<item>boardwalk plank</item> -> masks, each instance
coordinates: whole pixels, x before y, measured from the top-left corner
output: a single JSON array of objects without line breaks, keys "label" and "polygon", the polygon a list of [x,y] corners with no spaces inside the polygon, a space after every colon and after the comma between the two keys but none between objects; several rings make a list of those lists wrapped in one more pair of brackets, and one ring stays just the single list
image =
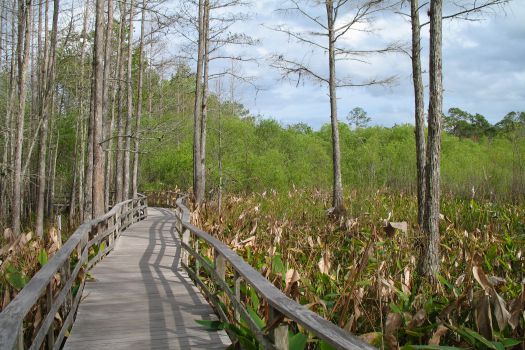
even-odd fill
[{"label": "boardwalk plank", "polygon": [[211,308],[185,273],[178,265],[181,251],[174,225],[175,221],[173,213],[164,209],[149,208],[149,215],[148,219],[135,224],[122,233],[115,250],[91,271],[92,281],[87,282],[74,326],[65,345],[65,349],[175,349],[225,349],[230,342],[225,332],[208,332],[194,321],[205,319],[217,319]]}]

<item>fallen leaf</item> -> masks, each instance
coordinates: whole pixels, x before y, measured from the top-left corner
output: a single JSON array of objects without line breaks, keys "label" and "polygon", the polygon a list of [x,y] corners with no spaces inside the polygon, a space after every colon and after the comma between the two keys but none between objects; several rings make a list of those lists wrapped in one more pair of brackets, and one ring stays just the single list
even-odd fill
[{"label": "fallen leaf", "polygon": [[525,309],[525,282],[522,286],[522,290],[521,294],[516,297],[515,299],[510,302],[509,306],[510,316],[509,323],[513,330],[517,328],[519,325],[520,319],[524,309]]},{"label": "fallen leaf", "polygon": [[328,275],[331,267],[330,257],[331,255],[329,251],[327,250],[325,250],[325,251],[320,259],[318,263],[318,266],[322,274],[324,274]]},{"label": "fallen leaf", "polygon": [[408,329],[422,326],[427,317],[427,315],[425,309],[421,309],[416,312],[416,313],[412,318],[408,324],[407,327],[410,328]]},{"label": "fallen leaf", "polygon": [[428,343],[428,345],[439,345],[441,337],[445,335],[448,331],[448,328],[443,325],[440,324],[432,336]]},{"label": "fallen leaf", "polygon": [[399,349],[399,345],[396,337],[398,329],[399,329],[402,323],[402,316],[398,313],[389,313],[386,320],[385,327],[385,341],[389,349],[392,350]]},{"label": "fallen leaf", "polygon": [[381,332],[369,332],[371,333],[366,333],[358,336],[360,339],[373,346],[380,347],[382,334]]}]

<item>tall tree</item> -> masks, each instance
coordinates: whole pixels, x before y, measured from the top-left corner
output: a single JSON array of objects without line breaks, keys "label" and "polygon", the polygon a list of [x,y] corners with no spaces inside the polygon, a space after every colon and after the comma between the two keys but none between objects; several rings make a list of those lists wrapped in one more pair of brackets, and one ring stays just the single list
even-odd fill
[{"label": "tall tree", "polygon": [[415,135],[416,145],[417,190],[418,212],[418,224],[421,229],[424,223],[425,195],[426,188],[425,181],[425,149],[426,145],[425,136],[424,105],[424,89],[421,64],[421,42],[419,14],[419,0],[410,0],[411,12],[412,40],[412,50],[411,54],[412,68],[412,73],[414,92]]},{"label": "tall tree", "polygon": [[[310,78],[317,82],[327,85],[330,104],[330,114],[332,138],[332,213],[336,216],[342,215],[345,211],[341,171],[341,162],[337,102],[337,88],[351,87],[390,83],[393,78],[379,79],[373,79],[362,82],[356,82],[350,77],[337,77],[337,62],[344,60],[363,60],[362,56],[378,53],[383,53],[397,50],[396,46],[392,45],[378,50],[357,50],[340,43],[341,39],[348,35],[356,26],[365,25],[370,21],[373,15],[384,9],[384,0],[369,0],[350,3],[346,0],[328,0],[313,2],[303,2],[296,0],[289,0],[289,6],[282,10],[297,14],[308,21],[316,29],[295,31],[285,26],[276,27],[271,29],[281,32],[303,44],[328,53],[328,77],[324,72],[320,72],[298,59],[288,58],[281,54],[274,55],[272,66],[280,70],[286,76],[295,75],[299,80],[304,77]],[[340,15],[345,11],[350,14],[349,19],[341,20]],[[319,7],[324,6],[325,12],[323,16]]]},{"label": "tall tree", "polygon": [[93,72],[94,80],[92,98],[93,114],[92,112],[93,140],[93,184],[92,188],[93,208],[93,217],[96,217],[104,213],[104,163],[103,140],[103,106],[104,100],[103,96],[104,56],[104,0],[96,0],[96,8],[95,31],[93,62]]},{"label": "tall tree", "polygon": [[24,136],[24,123],[25,115],[26,93],[27,69],[29,63],[30,43],[30,33],[32,14],[32,0],[18,0],[18,20],[17,43],[17,69],[18,73],[17,82],[18,87],[16,125],[16,134],[14,156],[14,161],[12,205],[12,226],[15,234],[19,236],[21,229],[21,188],[22,180],[21,176],[22,166],[22,152]]},{"label": "tall tree", "polygon": [[195,202],[199,205],[203,202],[205,193],[204,182],[201,171],[201,151],[202,104],[202,84],[203,64],[205,48],[205,23],[205,0],[199,0],[198,7],[198,38],[197,61],[196,75],[195,92],[194,119],[193,155],[193,191]]},{"label": "tall tree", "polygon": [[49,49],[43,48],[49,52],[47,59],[42,62],[46,65],[45,71],[46,76],[43,76],[41,81],[42,93],[41,100],[39,104],[40,110],[40,116],[42,123],[40,142],[39,169],[38,174],[38,194],[36,224],[36,233],[39,237],[43,237],[44,211],[46,187],[46,158],[48,125],[53,103],[53,96],[55,89],[55,68],[58,25],[59,5],[59,0],[54,0],[52,26],[49,44]]},{"label": "tall tree", "polygon": [[139,146],[140,138],[140,126],[142,114],[143,85],[144,63],[144,59],[143,55],[144,51],[145,22],[146,0],[143,0],[141,14],[141,24],[138,55],[138,61],[139,63],[138,72],[136,114],[135,130],[134,135],[134,155],[132,179],[132,194],[133,198],[137,197],[138,191]]},{"label": "tall tree", "polygon": [[131,132],[133,112],[133,81],[132,68],[133,58],[132,54],[133,50],[133,22],[135,2],[131,0],[130,6],[128,28],[128,38],[127,77],[126,81],[127,85],[127,115],[125,124],[124,147],[123,174],[122,194],[124,200],[129,199],[130,183],[130,167],[131,145]]}]

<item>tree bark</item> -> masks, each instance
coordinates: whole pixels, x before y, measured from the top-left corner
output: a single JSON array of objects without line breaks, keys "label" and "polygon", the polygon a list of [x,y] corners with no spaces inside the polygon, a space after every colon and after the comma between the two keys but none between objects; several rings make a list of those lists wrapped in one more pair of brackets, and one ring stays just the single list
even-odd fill
[{"label": "tree bark", "polygon": [[328,25],[329,55],[329,91],[331,118],[332,140],[333,156],[332,154],[333,164],[333,199],[332,197],[333,213],[336,217],[344,214],[345,210],[343,199],[343,192],[341,170],[341,163],[340,146],[337,114],[336,75],[335,46],[335,36],[334,27],[335,23],[333,3],[332,0],[326,0],[326,6]]},{"label": "tree bark", "polygon": [[419,0],[411,0],[411,14],[412,36],[412,63],[413,81],[415,105],[415,129],[416,151],[417,183],[418,219],[419,228],[422,229],[424,223],[425,199],[426,186],[425,181],[425,160],[426,156],[425,151],[426,145],[425,134],[424,111],[424,88],[422,76],[421,61],[421,55],[419,9]]},{"label": "tree bark", "polygon": [[43,237],[44,215],[46,176],[46,156],[47,142],[48,126],[51,106],[53,102],[53,98],[55,74],[55,63],[58,25],[59,5],[59,0],[54,0],[53,13],[53,21],[49,46],[49,56],[46,69],[47,76],[43,77],[41,84],[43,88],[43,97],[40,103],[40,118],[42,118],[42,124],[40,144],[39,166],[38,179],[38,197],[36,223],[36,234],[41,238]]},{"label": "tree bark", "polygon": [[125,42],[124,25],[126,17],[126,3],[122,2],[120,5],[120,11],[121,13],[119,31],[120,38],[119,43],[119,60],[117,61],[118,79],[118,98],[117,121],[116,141],[115,162],[115,185],[116,197],[115,202],[118,203],[123,201],[123,183],[122,179],[123,175],[123,154],[122,149],[123,145],[122,138],[123,114],[124,92],[124,86],[123,82],[124,78],[124,44]]},{"label": "tree bark", "polygon": [[80,148],[79,152],[78,171],[79,176],[78,183],[78,196],[79,218],[82,223],[86,218],[86,199],[85,194],[90,191],[85,188],[86,178],[88,174],[85,162],[86,158],[86,146],[87,142],[86,137],[86,128],[88,127],[87,123],[89,123],[86,119],[84,94],[85,68],[84,62],[85,58],[85,48],[87,36],[87,23],[89,7],[89,0],[86,0],[84,6],[82,32],[81,34],[82,38],[80,58],[80,80],[79,84],[80,88],[79,101],[79,135],[80,139],[79,146]]},{"label": "tree bark", "polygon": [[129,21],[128,47],[127,76],[127,115],[125,127],[125,135],[124,139],[125,145],[124,153],[123,176],[123,188],[122,192],[124,201],[125,200],[129,199],[130,181],[130,169],[131,137],[131,132],[133,108],[133,95],[132,72],[132,60],[133,28],[134,6],[134,0],[131,0],[130,7]]},{"label": "tree bark", "polygon": [[103,138],[103,117],[104,103],[103,92],[104,88],[103,84],[104,70],[104,0],[96,0],[96,7],[95,40],[94,46],[93,69],[94,81],[93,98],[93,179],[92,193],[93,203],[93,217],[97,217],[104,214],[104,163]]},{"label": "tree bark", "polygon": [[142,112],[143,86],[143,76],[144,66],[143,62],[144,42],[145,20],[145,13],[146,1],[143,0],[142,4],[140,37],[138,57],[139,63],[137,90],[137,98],[136,121],[135,125],[134,152],[133,170],[132,179],[132,192],[133,198],[136,198],[138,194],[138,180],[139,158],[140,127]]},{"label": "tree bark", "polygon": [[196,74],[195,101],[194,108],[194,135],[193,139],[194,143],[193,148],[193,193],[196,204],[201,205],[204,198],[204,190],[202,185],[202,181],[200,169],[201,153],[201,147],[200,143],[201,139],[202,102],[202,82],[204,49],[204,33],[203,29],[204,23],[204,0],[199,0],[198,21],[199,38],[198,39],[198,52]]},{"label": "tree bark", "polygon": [[29,61],[30,39],[31,17],[31,0],[19,0],[19,16],[17,40],[18,81],[18,103],[16,123],[16,138],[14,156],[13,198],[12,213],[12,227],[15,235],[19,235],[21,231],[21,181],[22,152],[24,135],[24,128],[26,93],[27,68]]},{"label": "tree bark", "polygon": [[114,123],[114,113],[111,113],[111,118],[108,118],[108,112],[110,107],[109,98],[110,77],[111,67],[111,62],[113,23],[113,0],[108,0],[107,9],[108,13],[104,49],[104,66],[103,97],[104,101],[103,106],[104,111],[103,115],[105,118],[105,128],[104,139],[109,141],[106,142],[107,148],[105,163],[104,186],[104,211],[109,210],[109,202],[111,182],[112,147],[112,138]]},{"label": "tree bark", "polygon": [[203,42],[204,46],[202,63],[203,67],[202,98],[202,104],[200,132],[200,156],[199,167],[200,189],[199,197],[203,200],[205,199],[206,177],[206,165],[205,161],[206,157],[206,145],[207,123],[209,89],[209,23],[210,5],[209,0],[204,0],[203,23]]},{"label": "tree bark", "polygon": [[424,224],[423,228],[425,236],[423,251],[418,266],[420,274],[427,277],[431,281],[435,281],[439,268],[439,251],[440,235],[439,231],[440,207],[440,163],[442,116],[443,97],[442,78],[442,0],[431,0],[430,9],[430,49],[429,72],[429,86],[430,94],[428,124],[428,137],[426,167],[426,192]]}]

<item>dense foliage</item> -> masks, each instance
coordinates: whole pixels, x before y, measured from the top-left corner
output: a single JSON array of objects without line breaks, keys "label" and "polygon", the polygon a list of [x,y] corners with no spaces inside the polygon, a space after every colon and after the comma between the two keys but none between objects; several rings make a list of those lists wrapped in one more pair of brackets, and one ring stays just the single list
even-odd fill
[{"label": "dense foliage", "polygon": [[[399,345],[423,345],[435,350],[441,345],[480,349],[506,349],[521,343],[525,325],[522,313],[525,300],[525,262],[522,251],[525,243],[524,207],[505,204],[494,204],[487,201],[463,200],[446,195],[442,200],[441,248],[444,253],[437,285],[434,289],[418,280],[415,263],[418,250],[417,209],[415,197],[404,193],[381,190],[355,192],[345,198],[351,214],[345,219],[336,222],[326,216],[326,210],[330,205],[330,194],[322,191],[289,190],[284,192],[268,191],[242,196],[227,196],[221,216],[215,203],[210,203],[202,213],[197,223],[227,243],[247,261],[291,297],[347,330],[359,335],[365,340],[381,348],[397,349]],[[252,303],[252,298],[246,302],[254,308],[260,307]],[[312,346],[317,341],[310,336]],[[309,333],[299,328],[304,335]],[[395,230],[392,225],[402,229]]]},{"label": "dense foliage", "polygon": [[[286,190],[292,186],[325,189],[331,185],[331,133],[329,123],[315,131],[306,124],[283,125],[272,119],[250,116],[240,105],[230,102],[220,102],[216,96],[211,96],[207,153],[207,191],[212,196],[218,191],[221,162],[223,189],[232,192],[262,191],[266,189]],[[475,121],[460,119],[457,108],[451,110],[446,119],[448,134],[444,135],[442,146],[443,156],[442,173],[444,190],[463,197],[480,197],[495,200],[522,200],[525,187],[525,121],[523,114],[512,112],[493,127],[481,116],[487,129],[479,130]],[[410,125],[400,125],[389,128],[377,126],[352,128],[342,121],[340,125],[343,181],[346,189],[366,189],[389,188],[415,193],[416,182],[414,128]],[[188,189],[192,182],[192,128],[190,100],[184,105],[156,117],[148,118],[146,128],[156,135],[145,140],[141,166],[141,184],[144,189],[159,189],[177,186]],[[178,90],[191,78],[178,76],[165,83],[163,95],[174,96],[180,101],[185,95]],[[474,130],[469,135],[461,134],[459,130],[468,129],[465,125]],[[462,127],[453,128],[454,122]]]}]

